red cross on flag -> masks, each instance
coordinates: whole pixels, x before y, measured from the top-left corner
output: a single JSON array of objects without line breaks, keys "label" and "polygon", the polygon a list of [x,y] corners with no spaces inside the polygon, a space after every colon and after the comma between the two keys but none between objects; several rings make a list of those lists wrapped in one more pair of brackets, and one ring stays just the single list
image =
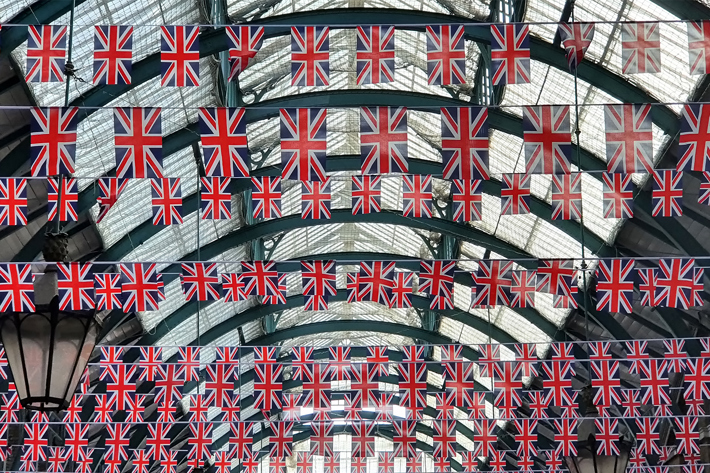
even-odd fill
[{"label": "red cross on flag", "polygon": [[93,85],[126,85],[131,83],[132,62],[133,26],[102,26],[96,25],[94,32],[93,77]]},{"label": "red cross on flag", "polygon": [[241,72],[247,68],[261,48],[263,43],[264,32],[264,28],[259,26],[230,26],[225,29],[227,34],[230,65],[229,81],[235,81]]},{"label": "red cross on flag", "polygon": [[682,184],[683,172],[671,170],[661,170],[653,172],[652,206],[653,205],[652,217],[678,217],[683,215],[682,204],[683,193]]},{"label": "red cross on flag", "polygon": [[360,263],[360,270],[358,278],[358,301],[365,301],[376,302],[383,305],[388,305],[392,295],[391,291],[393,284],[393,278],[395,262],[371,261],[364,261]]},{"label": "red cross on flag", "polygon": [[633,218],[633,205],[634,193],[633,195],[634,186],[631,175],[602,173],[603,211],[604,218]]},{"label": "red cross on flag", "polygon": [[516,270],[511,272],[512,282],[510,289],[511,300],[510,305],[511,308],[525,308],[529,307],[534,308],[535,304],[534,294],[537,290],[537,275],[536,271]]},{"label": "red cross on flag", "polygon": [[306,453],[311,456],[315,455],[320,456],[331,456],[333,452],[333,424],[330,422],[315,422],[311,425],[312,433],[310,436],[310,442],[311,446],[310,451]]},{"label": "red cross on flag", "polygon": [[254,407],[259,410],[268,412],[274,409],[280,409],[282,406],[282,394],[283,384],[282,379],[283,365],[277,362],[277,347],[254,347],[254,354],[255,379],[254,384]]},{"label": "red cross on flag", "polygon": [[376,212],[380,212],[381,206],[381,176],[352,176],[352,215],[362,215]]},{"label": "red cross on flag", "polygon": [[241,264],[241,271],[242,280],[245,285],[245,292],[247,295],[270,296],[276,295],[279,291],[278,282],[278,273],[274,262],[270,261],[243,261]]},{"label": "red cross on flag", "polygon": [[326,181],[326,176],[325,168],[327,145],[326,127],[327,109],[323,108],[289,108],[280,110],[280,127],[282,178],[306,181]]},{"label": "red cross on flag", "polygon": [[403,216],[420,218],[424,217],[428,218],[432,218],[432,176],[428,175],[424,176],[420,175],[406,175],[402,177],[403,185]]},{"label": "red cross on flag", "polygon": [[655,268],[643,268],[637,270],[637,278],[641,300],[641,305],[654,307],[658,306],[657,294],[660,290],[657,285],[658,273]]},{"label": "red cross on flag", "polygon": [[91,263],[82,264],[75,262],[70,263],[57,263],[59,307],[60,310],[89,310],[95,308],[94,293],[94,277],[91,268]]},{"label": "red cross on flag", "polygon": [[53,221],[58,218],[62,222],[72,221],[75,222],[78,220],[77,206],[78,200],[78,186],[76,178],[64,178],[60,177],[59,182],[54,178],[47,179],[48,220]]},{"label": "red cross on flag", "polygon": [[560,44],[565,50],[568,66],[570,71],[574,71],[583,60],[587,50],[591,44],[593,40],[595,30],[594,23],[559,23],[558,32],[561,40]]},{"label": "red cross on flag", "polygon": [[407,109],[403,107],[365,107],[360,109],[360,133],[361,169],[363,174],[385,174],[394,172],[403,173],[408,172],[407,115]]},{"label": "red cross on flag", "polygon": [[27,180],[18,178],[0,178],[0,225],[6,226],[23,225],[27,225]]},{"label": "red cross on flag", "polygon": [[596,270],[597,284],[596,288],[597,302],[596,310],[600,311],[616,313],[632,313],[635,270],[634,272],[634,260],[612,259],[600,259]]},{"label": "red cross on flag", "polygon": [[462,180],[456,179],[452,181],[451,192],[453,207],[453,220],[457,222],[465,222],[478,221],[482,220],[482,205],[481,180]]},{"label": "red cross on flag", "polygon": [[64,76],[68,26],[54,25],[28,25],[26,72],[25,76],[26,82],[64,82]]},{"label": "red cross on flag", "polygon": [[396,421],[392,423],[394,430],[394,434],[392,438],[393,444],[393,455],[396,457],[407,457],[416,456],[417,452],[416,447],[417,440],[416,435],[416,429],[417,423],[412,421]]},{"label": "red cross on flag", "polygon": [[530,174],[503,174],[501,184],[501,215],[511,215],[526,214],[530,213],[531,192],[530,188],[531,178]]},{"label": "red cross on flag", "polygon": [[710,171],[710,105],[698,104],[685,104],[681,112],[681,118],[679,142],[679,148],[680,157],[676,166],[676,170],[681,171]]},{"label": "red cross on flag", "polygon": [[430,304],[430,309],[453,309],[453,294],[454,288],[453,283],[456,266],[456,261],[438,260],[433,261],[420,261],[419,286],[418,290],[429,295],[431,299]]},{"label": "red cross on flag", "polygon": [[153,225],[170,225],[183,223],[182,212],[182,195],[180,183],[180,178],[154,178],[150,180],[151,184],[151,202],[153,213]]},{"label": "red cross on flag", "polygon": [[31,270],[31,265],[25,264],[4,263],[0,265],[0,312],[34,312],[35,308],[34,301],[34,289],[33,285],[34,277]]},{"label": "red cross on flag", "polygon": [[291,86],[329,86],[329,28],[321,26],[292,26],[291,31]]},{"label": "red cross on flag", "polygon": [[200,135],[204,158],[205,172],[208,177],[249,177],[249,156],[246,131],[245,109],[220,107],[221,108],[199,108],[199,115]]},{"label": "red cross on flag", "polygon": [[251,177],[252,189],[252,196],[253,218],[261,218],[268,219],[281,217],[281,179],[276,177]]},{"label": "red cross on flag", "polygon": [[356,66],[357,85],[370,84],[389,83],[394,81],[395,67],[395,26],[357,26]]},{"label": "red cross on flag", "polygon": [[200,57],[199,44],[199,26],[161,26],[161,86],[172,86],[176,87],[199,86],[199,61]]},{"label": "red cross on flag", "polygon": [[410,272],[395,272],[393,282],[392,291],[392,295],[388,306],[391,308],[408,308],[412,307],[411,296],[413,289],[412,285],[415,273]]},{"label": "red cross on flag", "polygon": [[221,293],[220,280],[216,263],[182,263],[182,273],[180,278],[183,292],[188,302],[196,300],[200,301],[217,300],[221,299]]},{"label": "red cross on flag", "polygon": [[124,312],[144,311],[159,310],[159,288],[156,265],[151,263],[125,263],[120,265],[122,297]]},{"label": "red cross on flag", "polygon": [[444,166],[443,179],[489,179],[489,166],[488,112],[486,107],[442,107],[441,112],[442,157]]},{"label": "red cross on flag", "polygon": [[452,457],[456,455],[456,447],[457,443],[456,438],[456,430],[457,422],[452,420],[444,421],[433,421],[434,430],[433,441],[434,449],[433,456],[438,458],[443,457]]},{"label": "red cross on flag", "polygon": [[200,177],[201,184],[200,193],[202,220],[227,220],[231,219],[231,193],[229,189],[230,182],[230,178],[210,177]]},{"label": "red cross on flag", "polygon": [[31,130],[30,142],[31,176],[40,177],[70,174],[75,173],[75,162],[78,118],[78,107],[33,107],[31,111],[30,132]]},{"label": "red cross on flag", "polygon": [[493,85],[519,84],[530,83],[531,78],[529,26],[525,24],[508,24],[506,25],[491,25],[491,72]]},{"label": "red cross on flag", "polygon": [[315,181],[302,181],[302,188],[301,199],[302,207],[302,219],[311,219],[315,220],[331,218],[331,185],[330,178],[326,178],[323,182]]},{"label": "red cross on flag", "polygon": [[510,290],[512,286],[511,270],[514,262],[498,260],[481,260],[477,271],[474,278],[477,290],[476,296],[473,302],[474,307],[493,307],[499,305],[510,305]]},{"label": "red cross on flag", "polygon": [[693,305],[693,299],[692,294],[694,282],[694,278],[695,260],[687,258],[663,258],[659,260],[659,267],[656,272],[656,286],[655,301],[658,306],[687,309]]},{"label": "red cross on flag", "polygon": [[552,184],[551,200],[552,212],[552,220],[581,220],[582,216],[582,173],[572,173],[574,174],[553,175]]},{"label": "red cross on flag", "polygon": [[527,106],[523,108],[524,147],[526,164],[526,173],[557,174],[570,174],[571,140],[570,114],[568,105],[541,105],[539,106]]},{"label": "red cross on flag", "polygon": [[621,24],[621,42],[622,74],[657,73],[661,72],[660,26],[658,22],[640,22],[636,23],[625,23]]},{"label": "red cross on flag", "polygon": [[541,260],[538,265],[537,272],[538,277],[537,282],[538,286],[537,291],[557,295],[569,296],[571,291],[572,279],[576,273],[573,260]]},{"label": "red cross on flag", "polygon": [[120,274],[100,273],[95,275],[94,286],[96,305],[96,310],[118,310],[122,309],[121,296],[122,291],[121,289]]},{"label": "red cross on flag", "polygon": [[149,177],[154,178],[163,176],[162,159],[162,131],[161,108],[139,108],[114,108],[114,122],[116,170],[117,177],[145,178]]},{"label": "red cross on flag", "polygon": [[464,25],[432,25],[426,27],[427,49],[427,64],[428,84],[433,85],[453,85],[466,83]]},{"label": "red cross on flag", "polygon": [[400,399],[399,404],[407,409],[407,419],[422,419],[423,410],[426,406],[427,388],[427,371],[426,364],[422,362],[408,362],[398,364]]},{"label": "red cross on flag", "polygon": [[309,306],[308,301],[309,298],[316,298],[323,301],[326,310],[328,307],[328,298],[336,295],[337,291],[336,286],[335,261],[329,260],[327,261],[302,261],[301,265],[303,289],[303,293],[306,299],[306,306]]},{"label": "red cross on flag", "polygon": [[651,104],[616,104],[604,106],[604,114],[606,145],[607,169],[609,173],[620,173],[627,174],[641,172],[653,172],[653,142],[651,108]]}]

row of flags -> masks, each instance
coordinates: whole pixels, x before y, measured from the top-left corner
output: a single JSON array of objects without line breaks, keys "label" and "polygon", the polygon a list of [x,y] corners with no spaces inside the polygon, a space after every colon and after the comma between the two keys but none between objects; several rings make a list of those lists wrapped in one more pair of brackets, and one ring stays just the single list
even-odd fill
[{"label": "row of flags", "polygon": [[[373,302],[393,308],[411,308],[415,277],[418,283],[415,291],[429,299],[429,307],[434,310],[454,310],[454,282],[456,273],[463,273],[470,286],[471,307],[484,309],[499,306],[515,308],[535,308],[535,293],[553,294],[554,307],[566,308],[577,307],[579,271],[572,260],[540,260],[537,270],[516,270],[513,261],[499,260],[479,260],[476,272],[457,270],[456,261],[446,260],[421,261],[419,272],[395,270],[396,262],[380,261],[363,261],[358,272],[346,274],[347,302]],[[662,258],[656,268],[636,268],[634,259],[599,259],[595,274],[596,283],[591,291],[595,296],[591,301],[599,312],[631,313],[635,298],[642,306],[683,308],[703,306],[704,272],[691,258]],[[121,263],[118,273],[94,273],[92,263],[57,263],[60,310],[122,310],[126,312],[156,311],[165,298],[164,283],[155,263]],[[245,301],[251,296],[260,296],[265,304],[282,305],[287,303],[287,276],[294,273],[279,272],[274,261],[241,261],[240,272],[219,274],[216,263],[181,263],[180,283],[186,301],[217,301],[232,302]],[[312,311],[328,310],[331,299],[337,295],[336,261],[331,260],[319,261],[301,261],[300,277],[305,310]],[[35,311],[32,264],[17,263],[0,263],[0,312],[21,311]]]},{"label": "row of flags", "polygon": [[[531,83],[529,24],[517,23],[490,25],[490,73],[493,85]],[[178,26],[161,26],[160,33],[161,86],[183,87],[200,85],[200,27],[192,25]],[[446,86],[466,83],[465,25],[448,24],[425,26],[428,84]],[[329,71],[329,26],[292,26],[291,31],[291,84],[295,86],[328,86],[330,82]],[[94,26],[93,84],[131,84],[134,26]],[[356,67],[357,84],[378,84],[395,82],[395,26],[357,26]],[[68,32],[67,25],[28,25],[26,82],[63,82]],[[620,23],[621,69],[624,74],[661,73],[661,25],[657,22]],[[255,59],[263,44],[264,26],[227,26],[224,31],[231,65],[229,80],[235,80]],[[571,71],[583,60],[594,38],[595,25],[591,23],[559,24],[558,32]],[[709,20],[687,22],[690,74],[705,74],[710,63]]]}]

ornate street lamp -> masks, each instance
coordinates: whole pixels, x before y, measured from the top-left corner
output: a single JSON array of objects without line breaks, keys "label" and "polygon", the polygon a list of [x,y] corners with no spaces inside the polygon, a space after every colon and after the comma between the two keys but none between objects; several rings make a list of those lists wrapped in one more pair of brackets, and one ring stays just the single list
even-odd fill
[{"label": "ornate street lamp", "polygon": [[[50,263],[42,274],[34,278],[35,312],[16,312],[1,314],[0,319],[0,333],[21,404],[28,409],[44,411],[62,410],[68,407],[94,348],[100,331],[100,324],[95,317],[96,310],[80,311],[59,310],[57,267]],[[66,261],[68,237],[65,233],[49,233],[45,235],[44,259],[49,262]]]}]

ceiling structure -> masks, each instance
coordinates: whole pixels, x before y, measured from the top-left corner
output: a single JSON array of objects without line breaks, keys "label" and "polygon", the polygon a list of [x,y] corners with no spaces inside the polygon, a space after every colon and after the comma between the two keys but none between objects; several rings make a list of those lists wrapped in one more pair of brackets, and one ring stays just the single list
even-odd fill
[{"label": "ceiling structure", "polygon": [[[500,173],[524,171],[521,104],[575,103],[574,82],[555,34],[557,21],[688,20],[710,18],[710,7],[700,2],[676,2],[672,0],[568,0],[563,9],[557,1],[457,0],[242,1],[120,0],[75,0],[72,58],[80,80],[71,79],[67,90],[56,84],[26,84],[24,80],[26,37],[20,28],[3,29],[0,38],[0,105],[84,106],[78,130],[76,167],[80,190],[80,220],[64,228],[71,236],[70,256],[75,259],[110,262],[160,261],[167,299],[156,312],[106,314],[102,344],[163,345],[166,359],[175,355],[177,347],[192,344],[210,346],[264,344],[328,346],[342,344],[359,346],[458,343],[538,343],[538,356],[545,358],[549,342],[557,340],[655,338],[704,335],[710,332],[710,322],[703,309],[686,311],[636,306],[633,315],[612,315],[595,312],[593,299],[580,280],[581,310],[554,309],[551,295],[536,294],[536,309],[471,309],[469,295],[477,258],[508,258],[525,268],[540,258],[573,258],[605,256],[701,255],[710,251],[710,210],[696,203],[699,177],[686,173],[683,217],[671,226],[651,217],[650,192],[644,175],[633,176],[638,188],[634,220],[603,219],[600,173],[583,175],[584,223],[550,220],[550,176],[533,176],[531,215],[500,216]],[[232,180],[232,220],[197,221],[200,154],[197,106],[248,106],[248,137],[254,176],[279,175],[278,109],[284,106],[328,106],[328,167],[333,183],[333,218],[328,221],[305,221],[300,218],[300,184],[284,182],[282,219],[254,221],[246,181]],[[397,105],[408,107],[410,172],[441,175],[438,106],[490,105],[490,147],[492,180],[484,182],[483,221],[466,224],[451,223],[449,184],[435,178],[435,219],[415,219],[401,215],[401,178],[384,177],[381,214],[353,216],[350,211],[350,177],[359,172],[358,106]],[[673,103],[653,106],[654,149],[657,168],[675,167],[679,102],[704,100],[709,83],[704,76],[689,76],[684,23],[664,23],[661,30],[664,73],[621,76],[618,24],[598,24],[595,39],[578,71],[581,170],[606,170],[600,103]],[[184,224],[167,227],[152,226],[148,180],[133,180],[103,222],[96,224],[96,178],[115,174],[110,111],[103,106],[162,106],[165,176],[182,178]],[[551,22],[531,27],[532,84],[491,88],[486,57],[489,39],[475,27],[466,27],[466,86],[446,87],[427,85],[424,24],[465,22]],[[397,271],[418,271],[418,259],[459,259],[454,310],[430,311],[425,297],[415,296],[413,309],[391,309],[372,303],[345,303],[345,273],[356,270],[359,260],[397,259]],[[238,83],[224,81],[226,40],[223,28],[202,27],[199,88],[159,88],[158,25],[246,23],[272,25],[254,64],[241,74]],[[236,303],[185,303],[179,286],[179,260],[219,261],[219,272],[236,272],[240,260],[276,259],[280,272],[289,272],[287,306],[264,306],[257,299]],[[97,24],[135,24],[132,86],[93,86],[90,81],[93,26]],[[315,88],[290,86],[288,24],[330,25],[331,85]],[[366,23],[399,24],[396,39],[396,82],[385,85],[355,85],[355,31],[341,26]],[[0,228],[0,261],[38,261],[46,220],[46,191],[42,180],[30,181],[29,226]],[[4,109],[0,113],[0,166],[2,176],[29,174],[29,111]],[[339,294],[326,312],[303,311],[299,259],[337,259]],[[72,0],[42,0],[34,3],[0,0],[0,24],[69,24]],[[243,364],[242,398],[249,395],[249,362]],[[471,426],[462,420],[458,439],[465,445]],[[441,376],[431,371],[428,383],[441,387]],[[201,362],[210,363],[215,355],[208,349]],[[578,374],[582,384],[587,372],[582,368]]]}]

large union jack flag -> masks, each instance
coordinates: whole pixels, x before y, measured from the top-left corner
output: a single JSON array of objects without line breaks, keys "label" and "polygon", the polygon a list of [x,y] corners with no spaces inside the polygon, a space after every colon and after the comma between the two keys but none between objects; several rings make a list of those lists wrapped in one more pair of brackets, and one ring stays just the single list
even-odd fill
[{"label": "large union jack flag", "polygon": [[444,167],[443,179],[489,179],[489,167],[488,110],[484,107],[442,107],[441,112],[441,123],[442,155]]},{"label": "large union jack flag", "polygon": [[160,294],[156,264],[150,263],[125,263],[120,265],[121,285],[123,308],[124,312],[154,311],[159,309]]},{"label": "large union jack flag", "polygon": [[639,22],[637,23],[625,23],[621,25],[622,70],[622,74],[655,73],[661,72],[660,26],[658,22]]},{"label": "large union jack flag", "polygon": [[26,71],[25,78],[27,82],[64,82],[63,76],[65,67],[65,60],[67,40],[67,26],[55,25],[28,25],[28,33]]},{"label": "large union jack flag", "polygon": [[77,206],[78,200],[78,186],[76,178],[61,178],[60,176],[59,180],[52,178],[47,179],[48,203],[48,220],[52,221],[58,218],[61,222],[78,220]]},{"label": "large union jack flag", "polygon": [[593,23],[560,23],[558,29],[562,47],[564,48],[568,64],[569,70],[574,71],[583,60],[587,50],[591,44],[593,40],[595,29]]},{"label": "large union jack flag", "polygon": [[681,113],[680,135],[679,138],[680,156],[675,170],[682,171],[710,171],[710,105],[696,104],[685,104]]},{"label": "large union jack flag", "polygon": [[656,287],[655,300],[658,306],[687,309],[693,305],[693,297],[695,269],[695,260],[688,258],[678,258],[672,259],[664,258],[659,260],[659,267],[656,272],[656,279],[655,283]]},{"label": "large union jack flag", "polygon": [[117,177],[146,178],[162,177],[163,172],[162,165],[162,135],[161,108],[119,108],[114,109],[114,119],[116,170]]},{"label": "large union jack flag", "polygon": [[302,206],[302,219],[331,219],[331,187],[330,178],[327,178],[324,182],[314,181],[303,181],[301,198]]},{"label": "large union jack flag", "polygon": [[633,194],[634,186],[631,175],[602,173],[603,195],[603,202],[604,218],[633,218],[633,202],[634,196]]},{"label": "large union jack flag", "polygon": [[682,216],[682,199],[683,195],[682,182],[683,172],[668,170],[653,171],[653,181],[652,198],[653,208],[652,215],[655,217],[659,216],[666,217],[675,217]]},{"label": "large union jack flag", "polygon": [[329,28],[320,26],[293,26],[291,30],[291,84],[295,86],[329,86]]},{"label": "large union jack flag", "polygon": [[329,260],[327,261],[302,261],[301,265],[303,289],[303,293],[305,298],[305,306],[314,310],[328,310],[328,299],[337,294],[336,284],[335,261]]},{"label": "large union jack flag", "polygon": [[703,20],[701,21],[693,21],[687,22],[688,36],[688,45],[690,72],[691,75],[698,74],[706,74],[710,69],[710,20]]},{"label": "large union jack flag", "polygon": [[107,26],[97,25],[94,30],[93,83],[97,85],[125,85],[131,83],[132,62],[133,26]]},{"label": "large union jack flag", "polygon": [[389,26],[357,26],[357,35],[356,64],[357,84],[370,84],[389,83],[394,81],[395,65],[395,27]]},{"label": "large union jack flag", "polygon": [[510,303],[510,307],[515,308],[535,307],[535,303],[534,294],[537,290],[537,275],[536,271],[515,270],[517,271],[511,271],[512,283],[510,290],[511,299]]},{"label": "large union jack flag", "polygon": [[254,382],[254,407],[259,410],[268,412],[273,409],[280,409],[282,406],[282,394],[283,384],[282,380],[283,366],[281,363],[277,363],[277,353],[278,347],[256,347],[254,350],[254,367],[256,376]]},{"label": "large union jack flag", "polygon": [[501,184],[501,215],[511,215],[526,214],[530,213],[531,193],[530,187],[531,177],[529,174],[503,174]]},{"label": "large union jack flag", "polygon": [[360,110],[360,133],[361,169],[363,174],[385,174],[394,172],[403,173],[408,172],[407,111],[405,107],[365,107]]},{"label": "large union jack flag", "polygon": [[451,192],[453,207],[453,221],[460,222],[481,221],[482,217],[482,205],[481,180],[461,180],[457,179],[452,181]]},{"label": "large union jack flag", "polygon": [[358,277],[358,290],[357,301],[365,301],[376,302],[383,305],[388,305],[392,296],[393,279],[395,266],[395,262],[373,261],[364,261],[360,263],[360,271]]},{"label": "large union jack flag", "polygon": [[261,48],[263,43],[264,32],[264,28],[259,26],[230,26],[225,29],[228,41],[228,52],[231,65],[230,68],[229,81],[235,81],[239,74],[247,68]]},{"label": "large union jack flag", "polygon": [[161,86],[174,86],[178,87],[191,86],[199,86],[199,26],[161,26]]},{"label": "large union jack flag", "polygon": [[432,218],[432,176],[428,175],[424,176],[420,175],[405,175],[403,178],[403,215],[406,217],[423,217]]},{"label": "large union jack flag", "polygon": [[94,293],[94,277],[91,267],[91,263],[82,264],[75,262],[70,263],[58,263],[57,266],[59,306],[59,310],[89,310],[95,308]]},{"label": "large union jack flag", "polygon": [[557,174],[570,173],[571,141],[569,105],[542,105],[540,106],[527,106],[523,108],[524,145],[527,173]]},{"label": "large union jack flag", "polygon": [[381,208],[381,176],[352,176],[352,215],[359,215],[380,212]]},{"label": "large union jack flag", "polygon": [[281,148],[282,178],[306,181],[322,181],[326,180],[325,164],[327,147],[326,136],[326,127],[327,109],[323,108],[280,109],[280,128]]},{"label": "large union jack flag", "polygon": [[569,296],[571,291],[572,281],[576,273],[573,260],[566,260],[557,259],[553,260],[540,260],[537,268],[538,280],[538,287],[537,292],[549,293],[560,296]]},{"label": "large union jack flag", "polygon": [[122,309],[122,304],[121,297],[122,291],[120,274],[114,273],[98,273],[94,275],[94,289],[96,305],[96,310],[118,310]]},{"label": "large union jack flag", "polygon": [[456,267],[455,261],[439,260],[434,261],[420,261],[419,286],[418,290],[429,295],[431,299],[430,304],[430,309],[453,309],[453,280]]},{"label": "large union jack flag", "polygon": [[582,173],[573,173],[575,174],[554,175],[552,181],[551,203],[553,220],[581,220],[582,212]]},{"label": "large union jack flag", "polygon": [[0,178],[0,225],[27,225],[27,180],[16,178]]},{"label": "large union jack flag", "polygon": [[96,223],[102,222],[108,212],[116,203],[121,194],[125,189],[128,183],[128,179],[123,179],[111,177],[103,177],[98,180],[100,194],[96,201],[99,205],[99,212],[96,218]]},{"label": "large union jack flag", "polygon": [[491,69],[493,85],[500,85],[529,83],[531,79],[529,27],[525,24],[508,24],[506,25],[491,25]]},{"label": "large union jack flag", "polygon": [[279,291],[278,284],[278,274],[274,261],[243,261],[241,264],[242,273],[241,274],[243,283],[245,284],[245,293],[249,295],[270,296],[277,295]]},{"label": "large union jack flag", "polygon": [[32,176],[54,176],[62,174],[71,174],[75,172],[75,162],[78,118],[78,107],[32,107],[31,112],[31,121],[30,125],[31,135],[30,140],[31,172]]},{"label": "large union jack flag", "polygon": [[607,166],[608,172],[629,174],[639,172],[653,172],[653,143],[651,109],[650,104],[618,104],[616,105],[605,105],[604,110]]},{"label": "large union jack flag", "polygon": [[246,131],[245,108],[230,108],[220,107],[218,108],[199,108],[199,118],[201,142],[204,154],[205,172],[207,176],[228,177],[249,177],[249,157]]},{"label": "large union jack flag", "polygon": [[160,178],[158,179],[151,179],[151,189],[153,217],[153,225],[164,225],[183,224],[182,211],[182,195],[180,183],[180,178]]},{"label": "large union jack flag", "polygon": [[33,283],[34,277],[31,270],[31,265],[27,264],[2,263],[0,266],[0,312],[35,312],[34,297],[34,290]]},{"label": "large union jack flag", "polygon": [[200,194],[202,215],[202,220],[227,220],[231,219],[231,194],[229,190],[230,179],[217,177],[202,177]]},{"label": "large union jack flag", "polygon": [[632,309],[635,273],[633,260],[613,259],[601,259],[596,269],[597,283],[596,289],[597,301],[597,311],[620,313],[631,313]]},{"label": "large union jack flag", "polygon": [[276,177],[251,177],[252,187],[252,196],[253,218],[263,218],[267,219],[281,217],[281,179]]},{"label": "large union jack flag", "polygon": [[182,263],[181,285],[187,301],[192,301],[196,300],[200,301],[217,300],[221,299],[221,293],[220,280],[216,263]]},{"label": "large union jack flag", "polygon": [[497,305],[509,305],[510,301],[510,292],[512,285],[511,270],[514,262],[499,260],[480,260],[478,269],[475,274],[474,281],[477,289],[473,305],[475,307],[493,307]]},{"label": "large union jack flag", "polygon": [[438,25],[426,27],[427,49],[427,63],[428,83],[435,85],[450,85],[466,83],[465,64],[465,52],[464,29],[463,25]]}]

